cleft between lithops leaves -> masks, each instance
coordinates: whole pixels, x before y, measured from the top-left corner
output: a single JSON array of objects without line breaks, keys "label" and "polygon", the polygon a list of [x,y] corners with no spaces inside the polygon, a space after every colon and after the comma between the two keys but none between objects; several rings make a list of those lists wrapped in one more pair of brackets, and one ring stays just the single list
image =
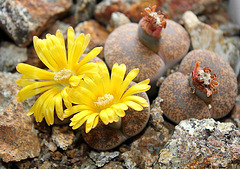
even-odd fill
[{"label": "cleft between lithops leaves", "polygon": [[215,74],[211,74],[211,69],[208,67],[201,68],[200,66],[200,62],[196,62],[195,68],[194,69],[190,75],[190,85],[192,88],[194,93],[197,95],[206,102],[208,103],[211,101],[211,97],[213,94],[217,94],[217,88],[219,85],[219,83],[218,82],[214,80],[217,76]]}]

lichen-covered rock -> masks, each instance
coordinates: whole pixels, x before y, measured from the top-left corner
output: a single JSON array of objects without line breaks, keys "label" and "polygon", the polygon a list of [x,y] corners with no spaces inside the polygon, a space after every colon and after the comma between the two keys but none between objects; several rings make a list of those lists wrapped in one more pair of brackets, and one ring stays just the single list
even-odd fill
[{"label": "lichen-covered rock", "polygon": [[192,119],[182,121],[179,125],[175,127],[175,131],[172,137],[161,151],[158,159],[154,167],[155,169],[174,168],[222,168],[220,167],[228,168],[232,165],[236,164],[240,157],[240,131],[234,124],[230,123],[225,123],[217,122],[212,119],[204,119],[202,120]]},{"label": "lichen-covered rock", "polygon": [[1,42],[0,51],[0,71],[7,71],[9,72],[14,70],[17,64],[21,62],[25,62],[27,59],[27,48],[21,48],[9,42],[5,41],[3,42]]},{"label": "lichen-covered rock", "polygon": [[191,42],[193,49],[204,49],[212,51],[216,53],[222,58],[229,63],[234,70],[236,77],[239,73],[240,69],[240,53],[238,49],[233,44],[226,41],[221,30],[212,28],[212,27],[206,24],[199,21],[197,17],[193,12],[189,11],[188,11],[184,13],[183,17],[184,25],[189,33],[191,37]]},{"label": "lichen-covered rock", "polygon": [[168,129],[164,126],[162,124],[162,128],[161,131],[156,131],[151,127],[147,127],[146,131],[144,131],[143,135],[132,143],[130,149],[130,151],[127,151],[121,154],[121,156],[124,160],[125,165],[126,164],[130,161],[138,167],[141,168],[145,168],[152,167],[153,163],[157,160],[158,155],[160,151],[164,146],[164,145],[168,140],[170,136],[169,133]]},{"label": "lichen-covered rock", "polygon": [[98,152],[100,153],[93,151],[91,151],[89,155],[89,156],[95,163],[96,167],[102,167],[106,164],[110,162],[111,160],[119,156],[120,153],[118,151],[110,152]]},{"label": "lichen-covered rock", "polygon": [[57,18],[65,14],[70,8],[72,4],[72,1],[64,0],[54,0],[56,1],[48,0],[40,0],[36,1],[30,0],[4,0],[0,2],[0,26],[13,40],[18,46],[24,47],[31,43],[33,35],[39,35],[43,32],[45,28]]},{"label": "lichen-covered rock", "polygon": [[69,130],[68,126],[53,126],[52,129],[52,139],[55,144],[59,147],[64,150],[67,150],[68,146],[70,146],[73,142],[74,138],[74,134],[72,130]]}]

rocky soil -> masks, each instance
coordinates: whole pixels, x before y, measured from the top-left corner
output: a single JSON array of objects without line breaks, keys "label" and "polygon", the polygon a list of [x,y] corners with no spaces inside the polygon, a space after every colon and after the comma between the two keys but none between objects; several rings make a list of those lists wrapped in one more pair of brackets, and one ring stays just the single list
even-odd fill
[{"label": "rocky soil", "polygon": [[[177,126],[165,117],[160,107],[161,97],[151,99],[150,119],[145,129],[138,135],[129,139],[116,148],[108,151],[97,151],[88,146],[84,141],[79,130],[73,130],[67,125],[58,125],[48,126],[45,121],[41,123],[36,123],[33,117],[26,114],[36,99],[33,97],[19,104],[16,99],[16,94],[21,88],[14,82],[22,76],[15,69],[16,65],[21,62],[27,63],[41,68],[45,68],[35,53],[32,42],[33,34],[43,39],[47,33],[54,34],[59,28],[66,38],[66,29],[71,25],[75,30],[76,34],[87,33],[91,34],[91,40],[86,53],[95,47],[104,45],[109,34],[118,27],[129,22],[138,22],[141,18],[140,12],[150,4],[157,4],[159,9],[166,13],[168,17],[182,25],[188,31],[191,41],[191,46],[189,51],[195,49],[205,49],[215,52],[231,65],[238,79],[238,89],[240,89],[240,78],[239,74],[240,66],[240,24],[231,19],[228,11],[233,9],[228,7],[231,0],[184,0],[180,1],[172,0],[151,0],[147,3],[143,0],[54,0],[41,0],[35,1],[21,0],[1,0],[0,5],[0,135],[0,169],[21,169],[34,168],[47,169],[56,168],[67,169],[100,168],[105,169],[168,168],[240,168],[240,94],[237,98],[235,105],[230,114],[220,120],[208,119],[199,120],[195,119],[182,120]],[[166,77],[178,69],[178,65],[171,69],[157,81],[159,87]],[[104,62],[103,52],[99,56]]]}]

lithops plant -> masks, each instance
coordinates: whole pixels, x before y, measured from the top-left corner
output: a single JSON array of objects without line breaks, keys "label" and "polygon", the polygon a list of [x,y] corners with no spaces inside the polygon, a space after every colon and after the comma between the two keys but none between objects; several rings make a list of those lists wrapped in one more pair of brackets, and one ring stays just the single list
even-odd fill
[{"label": "lithops plant", "polygon": [[166,15],[161,12],[155,12],[156,6],[146,8],[143,13],[144,17],[140,20],[139,24],[135,23],[129,23],[119,27],[116,29],[109,35],[104,47],[104,58],[108,66],[112,67],[114,63],[125,63],[129,71],[130,70],[136,68],[140,68],[140,72],[135,81],[137,82],[150,77],[151,85],[155,85],[156,80],[170,67],[176,63],[185,56],[188,51],[190,44],[190,40],[188,34],[183,27],[179,24],[171,20],[167,19]]},{"label": "lithops plant", "polygon": [[86,78],[81,82],[79,87],[73,88],[69,88],[68,92],[70,97],[69,98],[74,105],[66,110],[65,109],[64,116],[65,118],[73,115],[70,125],[74,129],[81,127],[85,123],[84,127],[82,127],[82,132],[84,140],[92,147],[99,150],[107,150],[117,146],[127,139],[141,132],[148,122],[149,116],[149,103],[147,95],[145,92],[151,88],[148,84],[150,80],[147,79],[138,83],[133,83],[132,81],[137,75],[140,69],[133,69],[125,77],[126,67],[124,64],[119,65],[114,63],[110,77],[107,66],[102,62],[98,63],[99,67],[99,73],[94,75],[92,78]]},{"label": "lithops plant", "polygon": [[225,116],[230,112],[234,105],[237,95],[237,80],[233,70],[228,63],[215,53],[207,50],[193,50],[187,54],[184,58],[181,63],[178,71],[170,75],[166,78],[161,86],[159,92],[159,96],[164,100],[161,103],[161,107],[165,115],[174,122],[178,123],[182,120],[190,118],[195,118],[199,119],[208,118],[213,117],[211,118],[217,119],[221,118]]}]

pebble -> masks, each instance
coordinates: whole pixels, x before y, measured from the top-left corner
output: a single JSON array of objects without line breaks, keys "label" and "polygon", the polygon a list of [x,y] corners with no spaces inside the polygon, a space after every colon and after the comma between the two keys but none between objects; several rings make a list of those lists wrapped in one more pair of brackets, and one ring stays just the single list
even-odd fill
[{"label": "pebble", "polygon": [[238,49],[233,44],[226,41],[221,30],[219,29],[215,29],[208,25],[199,21],[197,17],[193,12],[189,11],[185,12],[182,18],[184,23],[184,25],[191,37],[191,42],[193,49],[206,49],[212,51],[216,53],[231,65],[237,77],[238,73],[239,75],[240,67],[240,53]]},{"label": "pebble", "polygon": [[14,71],[18,63],[27,61],[27,48],[22,48],[18,47],[14,44],[6,41],[2,41],[0,47],[0,71],[4,71],[9,72]]}]

